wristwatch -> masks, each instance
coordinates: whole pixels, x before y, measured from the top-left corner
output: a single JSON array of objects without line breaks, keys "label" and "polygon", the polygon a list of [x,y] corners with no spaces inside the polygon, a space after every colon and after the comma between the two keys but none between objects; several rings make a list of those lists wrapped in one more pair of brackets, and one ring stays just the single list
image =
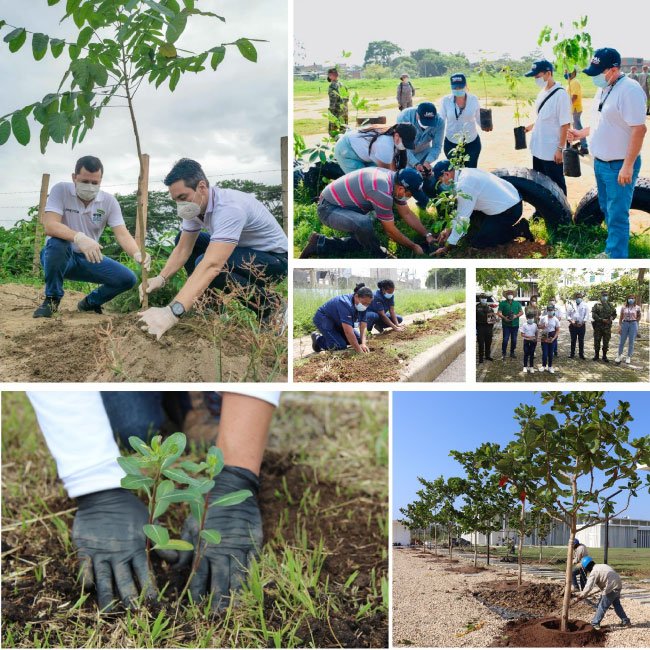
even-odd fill
[{"label": "wristwatch", "polygon": [[173,301],[169,306],[172,312],[177,318],[181,318],[186,312],[185,308],[182,303],[177,301]]}]

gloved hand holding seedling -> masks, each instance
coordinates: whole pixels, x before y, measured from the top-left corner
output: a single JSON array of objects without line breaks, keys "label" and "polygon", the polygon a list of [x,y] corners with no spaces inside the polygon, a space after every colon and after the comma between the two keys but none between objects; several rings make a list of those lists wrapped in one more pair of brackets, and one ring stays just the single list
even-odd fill
[{"label": "gloved hand holding seedling", "polygon": [[[185,434],[175,433],[163,442],[161,436],[153,437],[150,447],[137,437],[128,438],[138,455],[118,458],[119,464],[127,474],[121,481],[122,487],[135,490],[144,489],[148,498],[148,522],[142,527],[147,539],[146,547],[147,559],[151,573],[151,549],[161,553],[165,559],[174,561],[176,566],[183,566],[192,559],[190,575],[179,599],[179,603],[189,588],[195,602],[211,593],[213,610],[226,607],[230,591],[238,588],[249,561],[262,542],[261,518],[257,501],[253,495],[258,489],[258,479],[251,471],[242,468],[225,466],[222,451],[211,446],[205,461],[197,463],[188,460],[173,466],[186,448]],[[155,521],[167,511],[171,503],[188,503],[192,514],[185,523],[182,539],[170,539],[168,530]],[[176,483],[188,486],[179,490]],[[220,475],[218,485],[215,480]]]}]

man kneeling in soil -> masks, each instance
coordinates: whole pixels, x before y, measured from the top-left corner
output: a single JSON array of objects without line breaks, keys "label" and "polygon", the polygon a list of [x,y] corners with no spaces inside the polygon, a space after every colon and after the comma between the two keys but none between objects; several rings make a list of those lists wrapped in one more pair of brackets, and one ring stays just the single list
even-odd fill
[{"label": "man kneeling in soil", "polygon": [[93,156],[84,156],[77,161],[71,182],[60,182],[53,186],[47,200],[43,220],[47,241],[40,255],[45,277],[45,301],[34,311],[33,318],[50,317],[58,310],[59,304],[64,294],[64,279],[88,282],[101,285],[77,303],[79,311],[102,313],[102,305],[134,286],[137,280],[136,275],[124,265],[103,255],[99,240],[106,226],[110,226],[120,247],[131,257],[148,270],[151,262],[150,256],[145,252],[144,257],[134,239],[126,228],[120,207],[115,197],[100,189],[103,173],[103,166],[100,160]]},{"label": "man kneeling in soil", "polygon": [[466,168],[457,170],[452,169],[450,161],[446,160],[437,162],[433,169],[434,178],[440,190],[455,192],[457,197],[457,213],[452,222],[451,226],[442,231],[438,239],[439,248],[434,254],[441,255],[449,251],[464,236],[472,220],[480,220],[476,233],[470,236],[469,244],[477,248],[486,248],[508,243],[518,237],[524,237],[530,241],[534,241],[527,220],[522,218],[523,207],[521,198],[513,185],[489,172],[483,170]]},{"label": "man kneeling in soil", "polygon": [[576,597],[576,601],[585,599],[596,586],[603,592],[597,607],[596,613],[592,621],[592,625],[596,630],[600,630],[600,624],[607,610],[612,606],[619,617],[623,626],[631,625],[630,621],[622,607],[620,600],[622,585],[621,577],[608,564],[596,564],[592,558],[587,555],[581,561],[582,566],[588,577],[585,587]]},{"label": "man kneeling in soil", "polygon": [[[172,198],[177,204],[178,215],[182,220],[182,230],[176,240],[176,245],[159,275],[149,280],[146,291],[150,293],[165,286],[169,279],[184,265],[188,275],[188,280],[169,305],[163,308],[152,307],[140,314],[144,330],[160,339],[192,306],[208,287],[228,291],[235,285],[242,288],[241,301],[256,313],[261,322],[268,322],[282,304],[281,297],[265,288],[269,280],[278,281],[286,277],[288,266],[288,240],[280,225],[268,209],[252,195],[240,191],[210,186],[206,175],[198,162],[186,158],[178,161],[164,180]],[[143,290],[141,285],[140,294],[142,299]]]}]

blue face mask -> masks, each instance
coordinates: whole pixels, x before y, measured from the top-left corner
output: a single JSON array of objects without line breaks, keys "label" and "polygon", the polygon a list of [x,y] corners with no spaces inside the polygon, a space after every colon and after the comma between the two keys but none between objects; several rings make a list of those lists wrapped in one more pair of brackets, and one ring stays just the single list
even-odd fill
[{"label": "blue face mask", "polygon": [[356,306],[356,310],[359,312],[364,312],[367,310],[367,306],[362,304],[363,303],[357,303]]},{"label": "blue face mask", "polygon": [[601,296],[601,302],[605,303],[606,302],[608,301],[608,296]]},{"label": "blue face mask", "polygon": [[555,311],[548,311],[548,315],[549,317],[553,317],[555,315]]},{"label": "blue face mask", "polygon": [[394,293],[383,293],[384,298],[389,299],[393,298]]},{"label": "blue face mask", "polygon": [[439,188],[443,191],[449,191],[452,187],[452,185],[450,184],[445,184],[441,182],[439,184]]},{"label": "blue face mask", "polygon": [[627,300],[628,304],[633,305],[635,303],[635,299],[629,299]]},{"label": "blue face mask", "polygon": [[608,84],[604,73],[600,73],[600,74],[593,77],[592,76],[592,81],[594,85],[600,88],[605,88]]},{"label": "blue face mask", "polygon": [[582,299],[578,298],[576,300],[576,304],[578,304],[578,305],[582,303]]},{"label": "blue face mask", "polygon": [[452,95],[456,97],[462,97],[466,94],[464,89],[452,89]]}]

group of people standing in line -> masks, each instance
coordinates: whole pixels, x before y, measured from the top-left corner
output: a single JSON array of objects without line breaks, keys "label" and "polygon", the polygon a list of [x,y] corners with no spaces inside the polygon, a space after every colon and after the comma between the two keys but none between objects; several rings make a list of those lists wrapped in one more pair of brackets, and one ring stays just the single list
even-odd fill
[{"label": "group of people standing in line", "polygon": [[[517,299],[515,290],[508,290],[503,293],[505,299],[499,302],[496,313],[488,302],[489,296],[484,293],[479,295],[479,301],[476,307],[478,362],[492,361],[491,350],[494,325],[501,320],[502,332],[501,356],[503,361],[507,359],[509,345],[509,358],[516,359],[517,338],[521,338],[523,342],[523,373],[535,373],[534,363],[537,343],[541,343],[542,361],[538,371],[556,373],[552,363],[558,356],[558,339],[561,329],[561,321],[566,320],[570,337],[570,358],[586,359],[584,345],[587,324],[591,321],[594,337],[594,361],[609,362],[608,353],[613,322],[618,318],[619,344],[615,363],[631,363],[642,313],[634,294],[629,294],[619,312],[609,300],[608,292],[603,290],[598,301],[590,309],[581,292],[576,292],[564,311],[553,297],[545,308],[539,306],[539,296],[532,295],[525,307]],[[627,355],[623,354],[627,342]]]},{"label": "group of people standing in line", "polygon": [[[410,222],[417,221],[416,233],[426,237],[425,247],[410,240],[395,227],[385,231],[389,238],[419,254],[432,253],[439,256],[449,251],[466,233],[472,219],[488,223],[470,238],[470,246],[483,248],[504,244],[521,236],[531,239],[528,223],[522,224],[521,196],[509,182],[477,168],[482,146],[479,130],[492,131],[491,127],[481,125],[479,97],[468,92],[466,75],[459,73],[450,76],[451,92],[440,100],[439,110],[433,102],[423,101],[413,107],[415,90],[407,75],[403,75],[397,89],[397,100],[400,111],[396,123],[387,129],[373,127],[341,132],[340,126],[347,123],[347,91],[343,92],[337,69],[328,72],[330,112],[339,122],[336,133],[339,137],[335,147],[335,156],[345,175],[332,183],[336,191],[324,191],[319,200],[332,202],[342,217],[331,223],[318,211],[323,224],[348,233],[358,247],[381,257],[387,256],[374,233],[369,237],[367,231],[377,204],[367,200],[366,193],[338,192],[352,183],[362,185],[384,183],[391,190],[381,203],[384,225],[395,204],[405,206],[397,192],[400,172],[414,171],[408,190],[422,208],[440,191],[454,189],[457,199],[457,215],[434,238],[409,207]],[[563,164],[563,151],[573,143],[580,153],[593,155],[599,202],[608,230],[607,245],[601,257],[628,258],[630,232],[629,211],[641,164],[640,152],[646,132],[645,118],[648,105],[646,72],[644,91],[638,81],[622,72],[620,54],[613,48],[596,49],[589,66],[583,70],[597,88],[591,126],[582,126],[582,89],[575,69],[564,74],[569,90],[554,79],[554,66],[547,60],[536,60],[525,76],[533,78],[540,89],[534,104],[536,119],[524,128],[531,133],[530,145],[533,169],[553,180],[566,196],[567,190]],[[331,238],[313,233],[301,257],[338,252]],[[449,161],[461,143],[465,160],[460,168],[453,169]],[[444,150],[445,159],[437,160]]]}]

